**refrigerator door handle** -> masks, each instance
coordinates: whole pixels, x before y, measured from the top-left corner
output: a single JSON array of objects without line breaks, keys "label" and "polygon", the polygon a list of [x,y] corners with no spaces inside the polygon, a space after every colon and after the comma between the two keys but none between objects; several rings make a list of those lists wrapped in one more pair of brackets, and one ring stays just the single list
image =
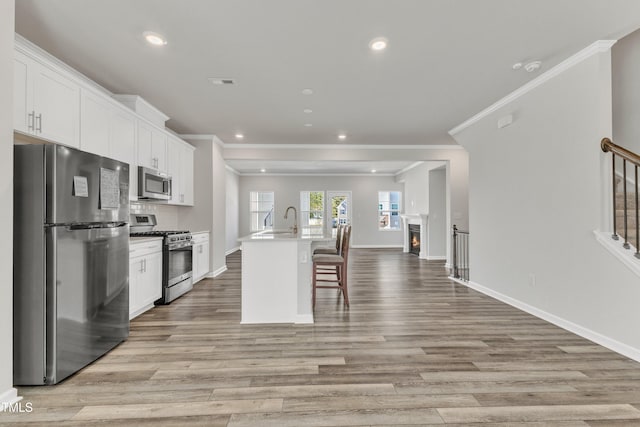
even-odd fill
[{"label": "refrigerator door handle", "polygon": [[129,224],[125,222],[106,222],[104,223],[85,223],[63,224],[59,224],[57,225],[67,226],[71,230],[85,230],[91,229],[114,228],[118,228],[123,227]]}]

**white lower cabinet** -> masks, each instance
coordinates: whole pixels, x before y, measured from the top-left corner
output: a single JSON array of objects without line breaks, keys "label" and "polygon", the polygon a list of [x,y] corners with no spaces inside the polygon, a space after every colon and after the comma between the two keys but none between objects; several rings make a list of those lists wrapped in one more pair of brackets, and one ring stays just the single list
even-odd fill
[{"label": "white lower cabinet", "polygon": [[209,232],[204,232],[202,233],[193,233],[193,259],[192,263],[193,279],[193,284],[206,277],[209,273]]},{"label": "white lower cabinet", "polygon": [[129,317],[131,319],[146,311],[154,306],[154,302],[162,296],[162,239],[156,239],[158,240],[130,243],[130,268],[129,291]]}]

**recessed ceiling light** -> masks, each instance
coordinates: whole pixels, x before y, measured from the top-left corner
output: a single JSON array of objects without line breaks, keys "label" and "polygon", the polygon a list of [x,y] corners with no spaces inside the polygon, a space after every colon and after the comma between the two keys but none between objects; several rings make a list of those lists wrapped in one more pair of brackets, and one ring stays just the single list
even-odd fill
[{"label": "recessed ceiling light", "polygon": [[313,90],[309,88],[305,88],[307,89],[303,89],[302,92],[303,95],[311,95],[313,94]]},{"label": "recessed ceiling light", "polygon": [[345,134],[339,134],[338,137],[339,140],[345,140],[347,137],[347,135]]},{"label": "recessed ceiling light", "polygon": [[313,112],[313,110],[311,109],[307,109],[309,108],[305,109],[304,108],[303,112],[309,114]]},{"label": "recessed ceiling light", "polygon": [[144,31],[143,35],[147,42],[153,45],[158,46],[162,46],[167,44],[167,42],[164,38],[164,37],[157,33],[149,31]]},{"label": "recessed ceiling light", "polygon": [[310,123],[305,123],[304,126],[307,127],[311,127],[314,126]]},{"label": "recessed ceiling light", "polygon": [[386,38],[382,37],[377,37],[370,41],[369,46],[371,50],[376,51],[381,51],[385,49],[388,45],[388,41]]},{"label": "recessed ceiling light", "polygon": [[235,80],[231,78],[222,78],[210,77],[212,78],[208,78],[209,82],[215,85],[233,85],[235,84]]},{"label": "recessed ceiling light", "polygon": [[235,136],[236,139],[243,139],[244,137],[245,136],[241,133],[236,133]]},{"label": "recessed ceiling light", "polygon": [[372,169],[371,172],[372,173],[376,173],[376,169]]},{"label": "recessed ceiling light", "polygon": [[260,170],[261,173],[265,173],[266,171],[267,170],[263,168],[261,169]]},{"label": "recessed ceiling light", "polygon": [[513,64],[512,67],[513,70],[520,70],[518,69],[522,68],[523,64],[520,62],[516,62],[518,63]]},{"label": "recessed ceiling light", "polygon": [[541,61],[533,61],[524,65],[524,69],[528,72],[530,73],[538,70],[541,66]]}]

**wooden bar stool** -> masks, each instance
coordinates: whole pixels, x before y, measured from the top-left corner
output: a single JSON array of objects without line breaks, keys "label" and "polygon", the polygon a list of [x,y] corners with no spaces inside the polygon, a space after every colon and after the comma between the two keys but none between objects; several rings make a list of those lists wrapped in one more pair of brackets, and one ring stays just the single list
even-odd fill
[{"label": "wooden bar stool", "polygon": [[[342,231],[342,236],[339,254],[315,254],[312,258],[313,263],[312,290],[312,305],[315,309],[316,295],[316,289],[320,288],[333,289],[339,289],[342,293],[346,305],[349,306],[347,280],[348,256],[350,243],[351,225],[346,225]],[[335,275],[336,279],[330,279],[319,277],[317,275]],[[337,283],[334,285],[319,285],[318,282],[323,283]],[[333,271],[325,270],[333,267]]]},{"label": "wooden bar stool", "polygon": [[314,250],[313,255],[320,254],[332,254],[332,255],[340,253],[340,248],[342,241],[342,231],[345,225],[340,224],[337,228],[336,241],[335,246],[327,246],[319,247]]}]

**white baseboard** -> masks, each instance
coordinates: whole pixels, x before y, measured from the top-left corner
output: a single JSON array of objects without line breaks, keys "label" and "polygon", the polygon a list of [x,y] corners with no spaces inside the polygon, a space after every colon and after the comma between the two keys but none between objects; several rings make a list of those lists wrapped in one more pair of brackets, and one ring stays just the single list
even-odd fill
[{"label": "white baseboard", "polygon": [[0,394],[0,407],[2,403],[3,404],[10,404],[15,403],[23,399],[21,398],[23,397],[19,396],[16,388],[11,388]]},{"label": "white baseboard", "polygon": [[312,324],[314,323],[314,319],[313,314],[305,314],[303,315],[298,315],[297,314],[295,323],[298,324]]},{"label": "white baseboard", "polygon": [[397,248],[402,249],[404,245],[351,245],[351,248],[360,249],[387,249],[391,248],[395,249]]},{"label": "white baseboard", "polygon": [[[227,271],[227,266],[226,264],[214,271],[213,272],[211,276],[212,277],[214,278]],[[209,278],[209,275],[208,276]]]},{"label": "white baseboard", "polygon": [[239,246],[228,250],[225,252],[225,256],[227,256],[241,249],[241,247]]},{"label": "white baseboard", "polygon": [[445,257],[447,256],[428,256],[424,259],[429,260],[440,260],[440,261],[448,259]]},{"label": "white baseboard", "polygon": [[528,313],[534,316],[547,321],[557,326],[596,343],[611,350],[634,360],[640,362],[640,349],[635,348],[608,337],[555,315],[542,310],[516,299],[471,281],[467,282],[450,277],[448,278],[452,280],[498,300]]},{"label": "white baseboard", "polygon": [[451,263],[447,262],[448,263],[445,263],[444,267],[448,269],[451,269],[452,267]]}]

